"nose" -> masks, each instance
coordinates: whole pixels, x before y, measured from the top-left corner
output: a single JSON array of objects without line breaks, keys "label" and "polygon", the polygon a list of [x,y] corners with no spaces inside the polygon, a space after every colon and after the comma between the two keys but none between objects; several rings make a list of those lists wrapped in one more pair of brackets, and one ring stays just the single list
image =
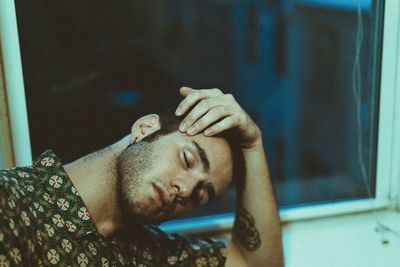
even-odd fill
[{"label": "nose", "polygon": [[199,182],[199,180],[193,177],[176,177],[172,182],[172,186],[174,190],[175,195],[184,198],[190,197],[194,189]]}]

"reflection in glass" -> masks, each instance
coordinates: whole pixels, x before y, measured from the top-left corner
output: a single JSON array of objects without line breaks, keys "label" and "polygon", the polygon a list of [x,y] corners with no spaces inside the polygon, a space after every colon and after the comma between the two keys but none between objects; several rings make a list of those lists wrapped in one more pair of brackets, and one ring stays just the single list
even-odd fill
[{"label": "reflection in glass", "polygon": [[[35,158],[47,148],[52,148],[66,162],[109,144],[128,133],[131,123],[140,115],[160,111],[180,100],[176,89],[183,85],[199,88],[217,87],[232,92],[262,128],[278,198],[281,205],[289,205],[368,197],[362,178],[358,156],[361,143],[361,158],[366,167],[367,184],[374,193],[377,126],[377,106],[382,4],[372,0],[354,1],[291,0],[273,1],[91,1],[72,0],[60,3],[49,0],[29,1],[16,0],[33,153]],[[358,113],[352,86],[358,16],[358,11],[362,16],[363,36],[360,57],[360,113]],[[222,212],[233,210],[235,193],[233,188],[213,206],[203,209],[199,213]],[[356,122],[359,115],[361,123]]]}]

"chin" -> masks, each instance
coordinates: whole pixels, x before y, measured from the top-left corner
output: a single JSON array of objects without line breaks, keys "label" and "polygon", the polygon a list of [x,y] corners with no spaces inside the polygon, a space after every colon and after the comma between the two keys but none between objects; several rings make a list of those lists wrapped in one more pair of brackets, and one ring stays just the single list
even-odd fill
[{"label": "chin", "polygon": [[159,223],[179,217],[173,210],[164,210],[156,205],[155,201],[150,197],[139,195],[138,191],[144,192],[144,190],[139,190],[132,194],[126,194],[128,193],[123,194],[122,203],[122,212],[124,219],[128,222],[134,223],[149,224],[155,224]]},{"label": "chin", "polygon": [[[142,209],[143,205],[133,205],[132,202],[130,206],[128,204],[129,208],[125,205],[124,204],[125,207],[123,211],[123,216],[126,221],[134,223],[149,224],[155,224],[160,223],[168,219],[166,215],[161,212],[163,211],[154,210]],[[149,206],[145,206],[146,208],[148,207],[152,207],[151,203]]]},{"label": "chin", "polygon": [[162,211],[158,211],[156,212],[146,213],[141,215],[142,219],[148,223],[159,223],[173,219],[172,218],[172,216],[171,216],[166,213]]}]

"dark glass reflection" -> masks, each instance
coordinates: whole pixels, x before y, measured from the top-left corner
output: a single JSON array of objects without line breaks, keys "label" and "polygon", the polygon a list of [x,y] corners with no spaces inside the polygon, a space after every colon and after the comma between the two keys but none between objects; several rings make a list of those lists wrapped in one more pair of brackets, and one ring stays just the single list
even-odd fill
[{"label": "dark glass reflection", "polygon": [[[357,127],[357,109],[352,89],[352,78],[357,28],[357,5],[346,1],[284,1],[208,1],[204,0],[136,1],[116,1],[72,0],[60,2],[49,0],[25,1],[17,0],[16,4],[22,54],[33,156],[36,157],[47,148],[53,148],[65,163],[107,145],[128,133],[132,122],[140,115],[160,111],[180,100],[176,89],[183,85],[199,88],[217,87],[233,93],[262,128],[278,198],[281,205],[286,205],[367,197],[358,160],[358,141],[362,146],[362,160],[366,163],[367,179],[373,192],[375,181],[375,174],[378,82],[381,30],[382,5],[370,0],[360,1],[364,34],[361,53],[361,129]],[[198,212],[205,213],[233,210],[234,188],[213,206]]]}]

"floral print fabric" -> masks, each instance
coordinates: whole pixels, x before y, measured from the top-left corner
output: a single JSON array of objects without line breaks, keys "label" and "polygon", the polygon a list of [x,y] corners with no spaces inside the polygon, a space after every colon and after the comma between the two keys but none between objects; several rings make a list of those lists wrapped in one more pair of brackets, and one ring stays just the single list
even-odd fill
[{"label": "floral print fabric", "polygon": [[52,151],[48,150],[35,161],[32,166],[14,168],[0,171],[0,267],[11,266],[123,266],[181,266],[210,267],[224,266],[226,255],[226,248],[224,243],[211,239],[193,239],[178,234],[168,235],[156,227],[143,225],[127,228],[117,233],[113,239],[106,239],[98,233],[84,204],[78,192],[67,175],[59,160]]}]

